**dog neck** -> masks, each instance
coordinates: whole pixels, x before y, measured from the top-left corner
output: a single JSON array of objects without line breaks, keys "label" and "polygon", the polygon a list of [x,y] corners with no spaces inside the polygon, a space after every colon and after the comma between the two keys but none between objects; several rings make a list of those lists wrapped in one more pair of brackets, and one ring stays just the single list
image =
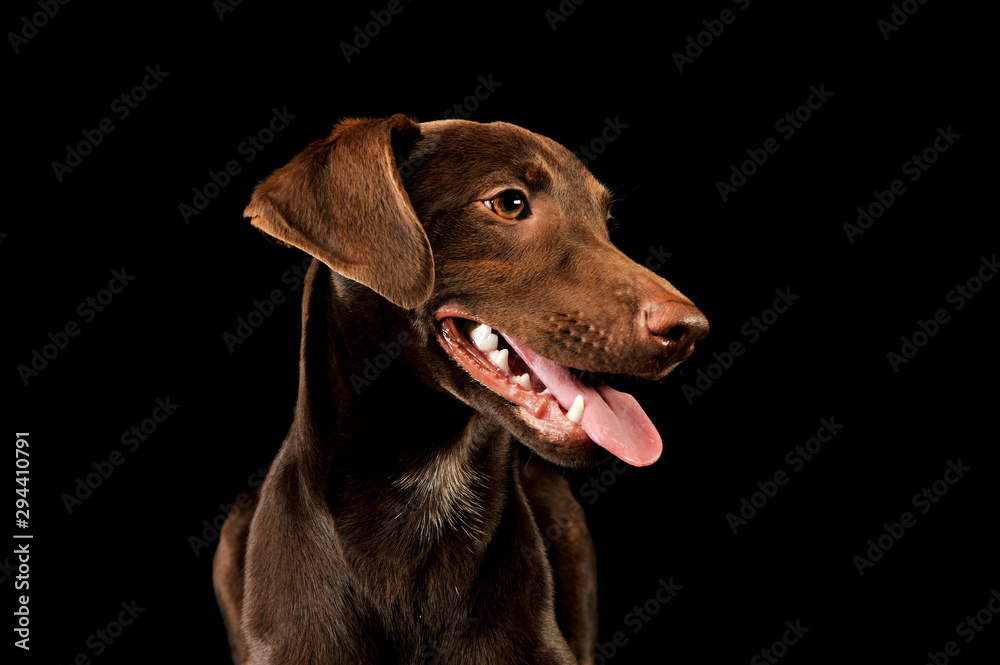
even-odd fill
[{"label": "dog neck", "polygon": [[[298,607],[328,607],[330,611],[299,612],[278,646],[268,640],[251,641],[251,650],[295,655],[299,662],[327,662],[327,644],[335,644],[344,662],[389,662],[391,653],[441,654],[460,641],[475,654],[495,650],[538,654],[537,663],[572,663],[555,621],[551,570],[546,559],[523,554],[545,550],[521,481],[512,435],[444,392],[431,390],[406,366],[406,353],[393,360],[403,371],[380,377],[358,391],[350,380],[387,336],[369,326],[376,318],[389,328],[402,324],[369,308],[382,307],[362,287],[345,283],[314,261],[304,289],[302,357],[299,396],[293,425],[267,476],[247,543],[246,625],[288,625],[287,606],[266,600],[290,594]],[[325,636],[322,644],[306,639],[309,634]]]},{"label": "dog neck", "polygon": [[[384,564],[371,556],[373,549],[391,558],[407,551],[408,564],[419,567],[422,559],[449,560],[449,553],[462,553],[467,561],[477,561],[506,520],[514,520],[523,508],[511,500],[517,495],[516,453],[509,432],[443,391],[431,389],[420,380],[421,368],[413,367],[399,334],[410,330],[407,315],[364,287],[334,274],[315,261],[307,276],[303,306],[302,362],[295,428],[302,473],[311,474],[310,485],[322,489],[340,540],[357,571]],[[466,583],[470,583],[475,571],[469,568]],[[354,545],[358,548],[357,561],[350,554]]]}]

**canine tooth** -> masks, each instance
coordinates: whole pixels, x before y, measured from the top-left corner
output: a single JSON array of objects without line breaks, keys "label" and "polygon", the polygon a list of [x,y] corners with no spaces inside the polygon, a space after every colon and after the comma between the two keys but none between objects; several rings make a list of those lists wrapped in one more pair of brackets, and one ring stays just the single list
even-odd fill
[{"label": "canine tooth", "polygon": [[496,350],[494,349],[489,352],[489,359],[496,365],[505,372],[509,372],[508,359],[509,353],[508,349]]},{"label": "canine tooth", "polygon": [[514,381],[523,388],[527,390],[531,390],[531,385],[530,378],[528,372],[521,375],[514,377]]},{"label": "canine tooth", "polygon": [[546,387],[544,390],[539,393],[541,395],[550,394],[550,392],[548,388]]},{"label": "canine tooth", "polygon": [[584,401],[582,395],[577,395],[571,407],[566,414],[567,419],[577,424],[581,422],[584,412]]}]

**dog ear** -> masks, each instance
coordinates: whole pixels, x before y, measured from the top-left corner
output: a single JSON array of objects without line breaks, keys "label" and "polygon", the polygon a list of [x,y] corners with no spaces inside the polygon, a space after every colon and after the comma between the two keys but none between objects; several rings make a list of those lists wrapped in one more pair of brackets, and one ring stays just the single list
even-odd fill
[{"label": "dog ear", "polygon": [[415,213],[396,165],[396,150],[407,151],[420,137],[419,123],[399,113],[385,120],[349,119],[339,124],[328,139],[315,142],[257,186],[244,214],[254,226],[285,243],[300,248],[344,276],[365,285],[401,307],[414,308],[431,294],[434,276],[433,258],[428,238]]}]

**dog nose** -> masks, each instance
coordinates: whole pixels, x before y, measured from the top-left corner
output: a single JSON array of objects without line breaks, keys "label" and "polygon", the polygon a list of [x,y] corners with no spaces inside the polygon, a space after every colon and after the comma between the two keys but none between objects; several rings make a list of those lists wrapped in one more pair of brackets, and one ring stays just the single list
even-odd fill
[{"label": "dog nose", "polygon": [[652,336],[662,343],[675,346],[679,350],[683,349],[706,336],[709,330],[709,324],[707,318],[693,304],[672,300],[666,300],[655,304],[644,310],[646,315],[645,320],[646,327]]}]

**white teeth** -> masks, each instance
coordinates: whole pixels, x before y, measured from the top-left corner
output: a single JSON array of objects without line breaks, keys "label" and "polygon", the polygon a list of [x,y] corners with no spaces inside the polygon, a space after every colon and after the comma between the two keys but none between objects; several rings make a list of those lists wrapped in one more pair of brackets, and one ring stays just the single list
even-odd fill
[{"label": "white teeth", "polygon": [[530,378],[528,372],[521,375],[514,377],[514,381],[523,388],[527,390],[531,390],[531,385]]},{"label": "white teeth", "polygon": [[[505,372],[509,372],[508,359],[509,353],[508,349],[496,350],[494,345],[494,350],[489,351],[489,359],[502,370]],[[490,335],[495,338],[495,335]]]},{"label": "white teeth", "polygon": [[492,332],[491,328],[485,324],[479,324],[469,332],[469,325],[466,326],[466,332],[477,348],[482,351],[488,352],[497,349],[498,345],[498,336]]},{"label": "white teeth", "polygon": [[544,390],[539,393],[541,395],[550,394],[550,392],[548,388],[546,387]]},{"label": "white teeth", "polygon": [[584,412],[584,401],[582,395],[577,395],[571,407],[566,414],[567,419],[577,424],[581,422]]},{"label": "white teeth", "polygon": [[[475,323],[470,321],[470,324],[466,326],[466,333],[473,342],[480,350],[484,350],[483,347],[487,337],[492,333],[492,329],[488,326],[484,324],[473,325]],[[474,325],[471,330],[470,332],[469,328]]]}]

